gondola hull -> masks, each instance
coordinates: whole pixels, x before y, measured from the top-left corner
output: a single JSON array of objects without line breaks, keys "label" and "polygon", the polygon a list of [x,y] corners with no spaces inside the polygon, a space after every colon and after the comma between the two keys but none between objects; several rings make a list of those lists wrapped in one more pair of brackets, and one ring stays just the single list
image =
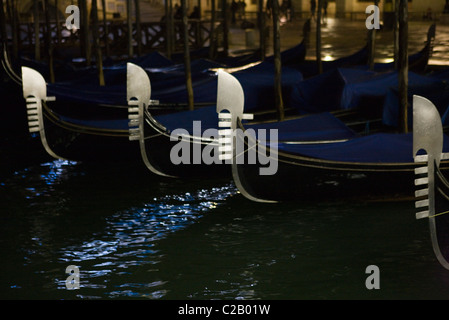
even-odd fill
[{"label": "gondola hull", "polygon": [[[270,137],[266,136],[268,126],[258,128],[263,130],[262,135],[253,133],[241,121],[243,114],[243,91],[237,79],[223,72],[219,74],[219,98],[224,101],[217,101],[217,112],[220,118],[222,111],[229,110],[230,114],[227,121],[223,126],[229,128],[224,138],[229,142],[227,151],[231,154],[233,178],[240,192],[250,200],[265,202],[318,198],[357,198],[364,197],[377,198],[392,197],[398,195],[412,196],[413,192],[410,186],[417,165],[413,158],[413,136],[409,134],[379,132],[366,135],[355,134],[342,129],[348,129],[345,124],[333,121],[326,123],[322,117],[320,124],[315,123],[312,116],[307,116],[302,119],[310,122],[324,130],[324,132],[311,128],[302,133],[300,127],[293,128],[285,121],[279,124],[279,131],[270,129]],[[445,150],[449,150],[449,139],[445,138],[441,143]],[[446,169],[447,163],[442,161],[442,168]],[[228,101],[231,96],[238,96],[232,101]],[[284,139],[291,136],[291,140]],[[289,136],[284,134],[290,131]],[[336,134],[342,134],[341,138]],[[280,141],[277,139],[284,136]]]},{"label": "gondola hull", "polygon": [[23,66],[22,71],[23,78],[23,96],[26,102],[26,110],[29,132],[39,138],[46,152],[51,156],[58,159],[75,160],[89,160],[110,161],[138,159],[138,148],[134,148],[129,142],[129,133],[127,119],[121,120],[106,118],[100,120],[92,119],[80,119],[64,116],[55,112],[50,106],[54,98],[47,96],[47,87],[44,79],[39,72]]},{"label": "gondola hull", "polygon": [[151,170],[163,176],[178,177],[200,178],[209,177],[231,177],[231,167],[222,163],[218,158],[217,144],[215,139],[210,140],[203,137],[172,135],[169,131],[164,131],[149,124],[149,121],[145,121],[144,130],[145,141],[141,151],[143,160]]},{"label": "gondola hull", "polygon": [[449,154],[444,147],[444,137],[441,119],[439,113],[433,104],[424,98],[414,96],[413,141],[413,150],[415,162],[420,165],[415,171],[415,175],[414,186],[416,186],[415,196],[416,198],[415,206],[417,210],[416,215],[417,220],[427,218],[434,253],[437,259],[443,267],[449,270],[449,182],[447,179],[447,173],[444,172],[445,164],[449,158]]},{"label": "gondola hull", "polygon": [[265,201],[319,200],[357,199],[376,200],[394,199],[400,197],[413,197],[414,190],[413,184],[415,164],[393,164],[384,166],[364,164],[343,164],[335,162],[320,161],[316,159],[308,159],[278,155],[278,165],[276,175],[260,175],[259,170],[262,166],[255,164],[242,164],[234,165],[235,169],[234,176],[238,176],[236,181],[241,192],[254,200]]},{"label": "gondola hull", "polygon": [[430,227],[434,229],[434,233],[435,241],[438,245],[439,251],[442,257],[445,262],[449,261],[449,190],[449,184],[447,179],[441,170],[441,168],[437,168],[435,176],[435,186],[436,190],[435,195],[435,216],[431,218],[434,221],[430,221]]},{"label": "gondola hull", "polygon": [[91,131],[92,128],[86,129],[79,126],[74,126],[69,123],[65,122],[50,120],[48,115],[44,114],[45,137],[47,148],[49,148],[57,158],[78,161],[100,162],[117,161],[137,161],[140,155],[138,147],[129,143],[127,131],[113,130],[101,130]]}]

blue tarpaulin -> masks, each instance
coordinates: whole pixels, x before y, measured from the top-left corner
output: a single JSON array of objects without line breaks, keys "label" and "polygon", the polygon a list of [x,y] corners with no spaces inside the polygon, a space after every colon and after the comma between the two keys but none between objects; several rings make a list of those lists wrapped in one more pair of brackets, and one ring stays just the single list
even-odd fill
[{"label": "blue tarpaulin", "polygon": [[[366,136],[360,137],[343,142],[326,144],[303,145],[287,144],[279,144],[277,149],[290,153],[320,159],[343,162],[372,163],[413,163],[413,137],[412,133],[404,134],[396,134],[380,133]],[[445,152],[449,151],[449,139],[445,135],[443,151]]]},{"label": "blue tarpaulin", "polygon": [[[301,141],[332,140],[349,139],[358,136],[342,122],[330,113],[311,114],[305,117],[278,122],[266,123],[254,125],[245,125],[246,129],[252,129],[257,133],[261,129],[265,130],[265,137],[269,139],[269,129],[278,129],[278,141]],[[194,134],[193,121],[200,121],[201,129],[197,128],[201,134],[207,129],[211,128],[218,129],[218,117],[215,106],[211,106],[192,111],[188,111],[176,114],[161,115],[156,117],[157,121],[167,128],[170,131],[180,128],[187,130],[190,134]]]}]

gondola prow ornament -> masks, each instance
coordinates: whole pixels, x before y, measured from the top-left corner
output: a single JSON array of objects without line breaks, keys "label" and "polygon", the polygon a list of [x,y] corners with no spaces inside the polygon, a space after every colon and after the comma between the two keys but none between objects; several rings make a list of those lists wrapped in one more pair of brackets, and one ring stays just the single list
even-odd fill
[{"label": "gondola prow ornament", "polygon": [[238,80],[235,77],[223,70],[218,70],[217,102],[217,111],[219,119],[219,128],[226,128],[218,131],[219,137],[219,144],[220,160],[232,160],[234,158],[232,149],[235,142],[233,138],[235,132],[237,128],[237,122],[243,120],[249,120],[253,119],[253,114],[244,114],[244,92],[242,87]]},{"label": "gondola prow ornament", "polygon": [[[241,85],[237,79],[232,75],[223,70],[218,70],[217,104],[216,110],[218,114],[219,122],[219,127],[224,129],[219,130],[219,147],[220,159],[231,163],[233,180],[240,191],[245,197],[251,200],[259,202],[275,202],[277,201],[266,200],[255,197],[246,189],[244,179],[241,179],[239,173],[239,165],[245,164],[245,154],[248,154],[248,164],[256,165],[260,164],[270,164],[265,168],[259,167],[259,175],[272,175],[276,173],[278,168],[277,147],[278,140],[277,130],[270,129],[270,141],[273,147],[270,150],[269,155],[267,155],[267,147],[258,140],[263,132],[265,143],[267,143],[264,129],[259,129],[257,135],[253,129],[246,130],[242,129],[240,125],[242,120],[249,120],[253,119],[253,114],[244,114],[244,93]],[[253,158],[249,160],[250,154],[253,154]],[[252,130],[252,134],[247,133]],[[256,157],[259,163],[256,163]]]},{"label": "gondola prow ornament", "polygon": [[22,77],[23,97],[25,98],[27,106],[28,127],[30,133],[38,133],[42,143],[47,153],[56,159],[65,159],[62,157],[57,155],[50,147],[47,141],[44,127],[43,103],[50,101],[55,101],[55,97],[47,97],[47,85],[45,80],[41,74],[35,70],[27,67],[22,67]]},{"label": "gondola prow ornament", "polygon": [[432,102],[422,97],[414,95],[413,100],[413,152],[416,164],[420,164],[415,170],[415,184],[418,188],[415,193],[416,199],[416,208],[420,210],[416,215],[416,219],[428,218],[433,249],[438,260],[449,271],[449,183],[442,173],[439,168],[441,160],[449,158],[449,154],[442,152],[443,148],[443,133],[442,122],[438,111]]}]

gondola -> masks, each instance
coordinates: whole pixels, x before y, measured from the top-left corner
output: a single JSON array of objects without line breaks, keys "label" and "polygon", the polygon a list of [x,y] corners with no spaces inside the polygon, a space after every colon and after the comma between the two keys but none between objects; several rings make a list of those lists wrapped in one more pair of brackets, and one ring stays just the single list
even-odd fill
[{"label": "gondola", "polygon": [[[238,67],[249,64],[259,62],[261,59],[261,53],[260,48],[256,50],[251,50],[253,52],[223,57],[218,57],[212,60],[219,63],[220,63],[229,67]],[[300,43],[281,52],[281,59],[284,65],[293,65],[302,63],[305,59],[306,53],[306,46],[304,38]],[[271,55],[264,58],[264,61],[274,62],[274,55]],[[176,60],[178,61],[182,61],[183,55],[178,54]],[[191,57],[198,57],[198,55],[191,55]],[[207,54],[209,49],[207,46],[206,50]],[[202,58],[206,58],[206,56],[202,56]]]},{"label": "gondola", "polygon": [[[369,46],[367,45],[351,55],[331,61],[322,61],[322,68],[323,72],[338,68],[350,68],[369,69]],[[436,30],[436,25],[432,24],[428,29],[427,36],[424,46],[420,51],[410,55],[408,59],[409,63],[409,70],[421,74],[427,71],[428,62],[433,52],[433,48]],[[298,69],[303,74],[304,78],[309,78],[319,74],[317,61],[313,60],[305,60],[298,64],[291,64],[290,66]],[[375,63],[373,67],[373,71],[378,72],[387,72],[395,69],[394,62],[390,63]]]},{"label": "gondola", "polygon": [[[96,68],[87,68],[74,71],[54,83],[48,83],[47,90],[49,94],[58,98],[51,108],[56,112],[61,113],[67,116],[90,119],[95,117],[100,118],[107,114],[111,117],[121,118],[126,117],[127,112],[126,103],[126,64],[121,64],[105,67],[103,71],[106,85],[104,86],[99,85]],[[154,53],[135,60],[152,75],[152,77],[157,79],[160,86],[155,88],[155,95],[164,98],[172,95],[167,89],[176,90],[185,85],[182,66],[167,62],[167,60],[162,59],[160,54]],[[208,73],[204,71],[213,67],[222,67],[222,65],[208,61],[192,61],[192,79],[194,85],[213,80],[213,73]],[[184,101],[173,101],[167,100],[166,103],[156,105],[152,107],[154,113],[179,111],[188,107]],[[16,75],[11,66],[7,72],[21,83],[20,76]]]},{"label": "gondola", "polygon": [[[28,127],[31,134],[39,136],[46,152],[53,157],[59,159],[94,161],[104,161],[108,159],[115,161],[141,159],[138,150],[128,140],[129,135],[127,119],[128,115],[127,106],[121,108],[122,114],[110,110],[110,106],[104,106],[106,112],[98,114],[98,108],[91,112],[87,111],[79,116],[52,106],[59,98],[52,95],[52,91],[48,90],[49,86],[39,72],[27,67],[22,67],[23,96],[26,100]],[[184,88],[179,84],[180,89],[176,90],[172,87],[171,96],[182,95]],[[82,91],[84,96],[78,99],[86,99],[92,103],[95,99],[89,99],[89,92]],[[203,86],[208,84],[203,82]]]},{"label": "gondola", "polygon": [[[369,60],[369,51],[367,45],[362,48],[354,53],[348,56],[344,57],[331,61],[322,61],[322,71],[325,72],[333,69],[340,68],[357,67],[361,68],[365,68]],[[305,78],[309,78],[319,74],[319,70],[318,65],[316,60],[305,60],[298,64],[291,65],[291,67],[295,68],[301,72]]]},{"label": "gondola", "polygon": [[416,219],[428,219],[432,245],[436,258],[444,268],[449,269],[449,181],[442,172],[449,157],[449,154],[444,147],[444,143],[445,137],[443,131],[441,118],[439,113],[433,104],[429,101],[421,98],[419,104],[415,104],[413,110],[414,114],[413,123],[413,150],[414,160],[416,164],[414,184],[416,188],[415,194],[416,200],[415,205],[417,209],[416,215]]},{"label": "gondola", "polygon": [[[346,127],[342,120],[362,118],[362,129],[368,125],[373,129],[382,116],[382,105],[375,108],[366,105],[364,97],[350,92],[354,91],[346,88],[356,84],[364,83],[366,88],[370,88],[379,81],[384,84],[377,87],[377,91],[381,90],[384,96],[398,75],[394,72],[378,75],[370,70],[346,69],[337,69],[311,79],[304,80],[293,85],[284,87],[284,100],[295,106],[294,116],[303,115],[284,123],[257,123],[249,124],[255,130],[262,128],[278,129],[280,135],[292,143],[297,143],[298,137],[308,136],[309,144],[313,139],[338,140],[352,138],[354,133]],[[196,152],[193,146],[206,145],[213,142],[216,146],[216,138],[210,137],[203,142],[204,130],[219,130],[218,124],[213,116],[214,106],[173,115],[153,116],[146,106],[142,106],[139,115],[134,115],[141,126],[136,124],[136,139],[141,141],[140,145],[144,161],[151,171],[161,175],[176,176],[210,174],[212,165],[208,167],[199,161],[194,166],[193,153],[202,154],[200,147]],[[264,96],[266,94],[274,95],[273,90],[268,88],[272,83],[272,79],[267,81],[267,88],[262,95],[265,99],[260,99],[260,84],[254,81],[254,72],[249,72],[253,77],[249,87],[247,79],[237,72],[233,75],[238,79],[246,81],[237,91],[245,87],[245,111],[254,113],[258,116],[261,105],[267,107],[274,105],[274,97],[269,98]],[[180,149],[189,150],[191,158],[182,165],[173,163],[170,158],[171,151],[177,144]],[[444,82],[441,80],[428,78],[410,73],[410,83],[422,87],[431,87]],[[134,73],[144,79],[148,78],[137,66],[129,65],[128,81],[132,78]],[[170,134],[176,130],[183,130],[185,148],[180,148],[178,139]],[[221,89],[218,83],[218,90],[211,87],[210,90],[217,90],[217,102],[219,93],[230,96],[240,95],[229,89]],[[137,90],[150,91],[141,87],[134,87],[128,82],[128,93]],[[193,125],[195,121],[202,125],[195,133]],[[253,90],[254,94],[247,95],[246,89]],[[322,95],[322,89],[326,87],[326,95]],[[328,137],[320,133],[320,130],[328,133]],[[370,90],[365,97],[372,98]],[[316,113],[312,116],[305,117],[304,114]],[[146,85],[150,88],[149,80],[145,80]],[[339,114],[337,118],[328,112]],[[226,87],[226,81],[222,82],[222,87]],[[133,83],[143,83],[143,79]],[[317,127],[311,128],[313,122]],[[358,109],[355,115],[353,109]],[[392,116],[384,118],[391,120]],[[358,125],[354,120],[353,126]],[[359,106],[365,106],[364,110]]]},{"label": "gondola", "polygon": [[[41,103],[40,107],[32,107],[36,110],[33,115],[39,120],[37,125],[39,130],[30,125],[30,130],[38,132],[47,151],[52,157],[74,160],[87,160],[91,161],[101,159],[117,159],[140,158],[132,152],[133,148],[127,141],[128,135],[127,119],[128,115],[128,108],[125,109],[126,113],[121,115],[112,111],[96,114],[97,108],[91,112],[85,111],[81,116],[52,106],[60,97],[56,96],[52,101],[48,101],[47,96],[53,96],[55,85],[46,84],[44,78],[37,71],[23,66],[23,95],[25,99],[36,96],[36,92],[30,92],[30,88],[41,87],[38,92]],[[156,93],[158,98],[170,103],[175,103],[186,100],[186,91],[184,83],[184,77],[179,76],[173,76],[164,80],[159,77],[156,85],[159,89]],[[216,94],[216,76],[209,73],[195,83],[194,92],[197,107],[202,107],[201,101],[215,100]],[[254,66],[248,71],[242,74],[242,80],[252,86],[255,79],[271,78],[273,73],[269,63]],[[74,94],[79,94],[72,100],[95,102],[96,91],[92,97],[89,91],[81,91],[70,88]],[[302,80],[301,73],[292,70],[289,78],[286,72],[286,78],[295,83]],[[270,87],[273,81],[269,80],[253,87],[253,91],[265,90],[264,85]],[[264,99],[265,95],[255,94],[253,106],[261,105],[257,99]],[[100,98],[104,100],[109,98],[106,87],[104,93]],[[147,110],[154,114],[154,110],[147,100]],[[147,74],[146,70],[139,68],[143,73]],[[114,95],[121,95],[119,90]],[[83,92],[82,96],[77,92]]]},{"label": "gondola", "polygon": [[[178,142],[170,139],[171,134],[169,130],[158,122],[150,115],[147,107],[151,97],[151,85],[149,77],[142,68],[130,63],[127,69],[127,96],[129,108],[129,141],[138,141],[143,161],[150,171],[161,176],[173,177],[181,174],[179,173],[196,175],[200,173],[202,168],[197,166],[194,161],[188,166],[188,171],[185,170],[185,166],[179,166],[173,163],[170,158],[171,149],[173,149]],[[214,144],[214,137],[208,139],[201,136],[187,135],[184,139],[187,148],[194,145],[195,149],[200,147],[200,153],[209,143]],[[155,152],[146,152],[149,146],[153,147],[158,156],[154,156]],[[223,169],[223,166],[219,166],[218,169]],[[187,161],[191,160],[190,155]],[[169,168],[163,167],[168,165]]]},{"label": "gondola", "polygon": [[38,135],[43,147],[48,154],[56,159],[79,160],[98,160],[105,161],[109,159],[116,160],[131,160],[139,156],[138,152],[128,142],[129,133],[126,124],[123,120],[111,119],[106,118],[99,120],[82,121],[58,114],[49,107],[49,103],[56,99],[47,94],[47,84],[40,73],[28,67],[22,67],[23,95],[26,103],[28,126],[29,132],[33,135]]},{"label": "gondola", "polygon": [[[425,73],[428,69],[428,64],[429,60],[432,56],[433,52],[434,42],[436,34],[436,25],[434,22],[429,28],[427,32],[427,36],[424,47],[420,51],[409,56],[409,70],[418,73]],[[374,70],[379,72],[386,71],[390,69],[394,68],[394,62],[390,63],[374,63]]]},{"label": "gondola", "polygon": [[[42,111],[48,115],[42,118],[52,122],[43,126],[46,128],[47,142],[53,140],[52,147],[61,158],[78,159],[94,159],[98,157],[96,150],[105,150],[102,154],[107,154],[108,146],[116,144],[114,138],[119,138],[121,144],[127,133],[124,121],[126,119],[128,108],[121,105],[111,109],[114,100],[120,99],[125,100],[119,83],[111,93],[111,87],[105,87],[100,90],[82,90],[73,83],[65,85],[48,84],[47,89],[50,96],[56,96],[60,107],[48,104],[44,101]],[[152,97],[176,107],[182,101],[186,100],[182,67],[178,65],[166,65],[160,68],[150,68],[150,72],[154,75],[157,80],[153,86]],[[270,62],[265,62],[251,67],[246,73],[240,73],[241,80],[246,82],[245,90],[254,83],[254,89],[258,89],[258,94],[246,102],[245,109],[261,111],[260,107],[273,105],[274,99],[271,88],[272,81],[264,87],[254,82],[255,78],[274,74],[267,71],[266,67]],[[212,66],[216,67],[221,65],[212,65],[206,61],[196,61],[196,65],[198,77],[194,87],[196,104],[203,106],[213,104],[216,97],[216,78],[213,72],[201,72]],[[293,81],[298,82],[303,79],[299,72],[295,73],[291,71]],[[118,74],[122,74],[123,66],[117,66],[111,69],[113,73],[119,70]],[[70,107],[70,102],[84,107],[83,111]],[[84,84],[89,81],[88,77],[81,77],[78,81]],[[294,86],[286,86],[285,90],[290,91],[294,90]],[[286,51],[290,55],[299,50],[297,46],[293,51]],[[155,115],[154,106],[146,106],[152,109],[150,114]],[[292,92],[284,92],[287,96],[292,97]],[[103,143],[104,138],[111,143]],[[99,143],[103,148],[95,148]],[[61,103],[61,96],[65,97]],[[97,108],[90,108],[94,104]],[[286,78],[285,72],[282,79]],[[76,110],[75,115],[71,110]],[[82,91],[82,96],[78,93]]]},{"label": "gondola", "polygon": [[[64,68],[64,73],[69,73],[56,83],[49,83],[47,89],[50,95],[57,97],[56,102],[52,104],[53,111],[73,118],[90,119],[101,119],[107,113],[108,117],[123,118],[126,114],[126,89],[124,84],[126,79],[126,63],[121,63],[103,68],[106,80],[106,86],[99,86],[96,68],[86,68],[69,72]],[[153,114],[173,112],[187,109],[186,92],[182,92],[178,89],[185,86],[183,65],[174,63],[164,57],[160,53],[155,52],[133,60],[134,63],[143,67],[148,71],[153,81],[153,100],[163,102],[151,106]],[[203,106],[213,104],[216,97],[209,94],[215,91],[203,90],[203,84],[208,82],[211,87],[216,81],[213,72],[206,72],[211,69],[228,66],[223,64],[205,59],[192,61],[192,79],[194,87],[200,84],[200,89],[195,91],[195,102],[197,106]],[[304,40],[301,43],[281,53],[283,64],[295,67],[302,64],[306,66],[311,63],[313,69],[317,63],[303,61],[305,50]],[[324,64],[330,68],[366,64],[366,47],[356,54]],[[16,76],[5,54],[4,67],[10,77],[20,84],[20,76]],[[232,57],[227,60],[229,66],[239,66],[249,60],[238,57]],[[273,56],[266,58],[267,62],[273,61]]]},{"label": "gondola", "polygon": [[[143,161],[152,172],[162,176],[179,177],[221,176],[230,174],[230,168],[223,165],[218,157],[218,135],[219,125],[216,120],[215,105],[195,110],[169,115],[153,116],[148,108],[148,102],[152,94],[150,79],[143,69],[133,64],[128,64],[127,94],[129,107],[130,129],[130,140],[138,140]],[[261,84],[252,83],[261,77],[257,72],[250,78],[245,79],[254,92],[253,99],[260,100],[260,91],[267,85],[270,93],[272,94],[270,87],[273,79],[263,80]],[[295,82],[298,74],[292,70],[292,78]],[[217,83],[214,87],[208,89],[217,93]],[[217,96],[217,101],[222,99]],[[252,105],[261,104],[257,102]]]},{"label": "gondola", "polygon": [[[128,101],[130,108],[131,127],[130,131],[131,139],[139,141],[143,161],[152,172],[162,176],[181,177],[188,177],[224,175],[231,173],[229,166],[224,166],[218,156],[218,136],[220,125],[216,118],[216,106],[214,105],[196,110],[158,116],[153,116],[146,102],[150,99],[151,87],[150,79],[143,69],[133,64],[128,64]],[[264,119],[264,106],[271,107],[274,103],[273,72],[269,71],[268,76],[263,76],[263,65],[258,65],[256,70],[233,74],[240,79],[247,90],[246,101],[249,111],[257,114],[257,120],[262,119],[262,124],[271,119]],[[283,67],[283,89],[286,98],[300,82],[297,82],[298,75],[296,71]],[[219,89],[223,86],[218,77],[218,84],[208,89],[216,92],[217,102],[236,97],[232,90],[226,91]],[[315,123],[332,126],[337,121],[331,116],[320,116],[314,118]],[[310,119],[299,119],[289,121],[291,128],[298,127],[310,127]],[[334,128],[333,132],[341,137],[347,135],[349,130],[339,130]],[[288,139],[295,138],[296,132],[290,132],[286,131],[282,133]],[[256,130],[261,125],[255,122],[249,125]],[[189,155],[185,160],[178,154]],[[203,162],[202,155],[209,159]],[[218,71],[219,75],[225,71]],[[356,71],[360,74],[365,71]],[[277,126],[275,122],[272,126]]]},{"label": "gondola", "polygon": [[[107,81],[107,86],[99,86],[95,68],[86,68],[75,70],[59,82],[47,84],[48,95],[57,97],[56,102],[47,105],[54,113],[63,115],[74,119],[90,121],[94,120],[115,119],[126,119],[127,115],[126,96],[126,65],[117,64],[104,69]],[[1,127],[8,131],[14,130],[22,134],[26,129],[26,115],[23,100],[19,99],[23,91],[22,85],[23,81],[21,74],[17,74],[8,57],[5,47],[2,58],[2,96],[4,97],[0,113],[11,121]],[[147,67],[167,67],[167,61],[159,55],[155,53],[135,60]],[[186,104],[179,103],[175,104],[161,104],[153,106],[153,112],[174,112],[185,108]]]},{"label": "gondola", "polygon": [[[241,101],[237,106],[229,105],[216,105],[219,116],[224,109],[231,113],[232,121],[227,121],[228,129],[222,139],[233,143],[226,145],[232,157],[232,173],[235,183],[243,195],[254,201],[271,202],[290,200],[320,198],[325,195],[326,199],[346,197],[379,197],[387,195],[402,194],[409,192],[408,183],[413,176],[414,170],[417,166],[413,159],[412,151],[412,134],[403,134],[388,132],[377,132],[366,135],[355,134],[344,139],[335,139],[331,129],[327,135],[317,128],[321,136],[315,138],[311,130],[305,138],[287,140],[261,138],[247,133],[248,127],[241,121],[243,109]],[[243,95],[243,91],[237,94],[238,82],[233,76],[222,73],[234,95]],[[251,162],[247,156],[253,152],[253,159],[263,159],[263,161]],[[444,150],[449,150],[449,139],[444,138]],[[414,103],[420,105],[420,98],[415,96]],[[265,163],[275,164],[270,171]],[[449,163],[444,161],[442,167],[447,168]]]},{"label": "gondola", "polygon": [[[52,104],[52,111],[71,117],[85,119],[101,119],[106,113],[109,117],[122,118],[127,116],[126,88],[126,61],[103,67],[103,73],[106,86],[99,85],[97,70],[95,67],[78,68],[63,66],[57,76],[57,83],[48,83],[47,88],[49,95],[57,97],[56,102]],[[184,65],[171,61],[156,51],[144,56],[130,60],[130,62],[140,66],[146,70],[154,81],[153,90],[153,99],[161,102],[151,105],[152,114],[176,112],[188,109]],[[229,65],[206,59],[198,59],[191,61],[191,72],[192,82],[195,92],[195,106],[199,107],[215,103],[215,96],[211,92],[203,89],[204,83],[216,83],[215,74],[211,69],[228,67],[239,68],[249,61],[237,56],[226,59]],[[16,74],[15,67],[11,64],[5,51],[2,58],[4,83],[3,90],[8,91],[21,91],[22,80],[20,75]],[[305,51],[305,46],[302,42],[281,54],[293,61],[301,61]],[[34,61],[21,59],[21,64],[36,70],[42,74],[45,78],[49,78],[48,69],[43,63]],[[196,86],[200,86],[199,90],[195,90]],[[16,104],[15,100],[9,104]]]},{"label": "gondola", "polygon": [[[102,88],[93,84],[91,79],[96,79],[92,73],[88,78],[81,78],[75,83],[71,82],[60,85],[54,85],[55,90],[51,84],[48,92],[58,97],[58,101],[62,102],[66,106],[71,103],[86,106],[92,103],[105,106],[119,106],[121,114],[126,103],[124,97],[126,96],[124,82],[126,70],[123,64],[118,67],[106,69],[113,81],[108,81],[109,88]],[[184,64],[171,64],[157,56],[156,60],[161,67],[154,67],[150,57],[131,62],[144,68],[149,74],[153,83],[153,100],[162,101],[158,106],[152,106],[153,114],[161,113],[161,110],[172,108],[177,111],[187,109],[186,98],[186,91],[174,96],[173,91],[179,92],[179,87],[184,85]],[[240,67],[260,63],[259,59],[250,59],[239,57],[230,57],[225,60],[211,61],[207,59],[198,59],[191,62],[193,86],[200,85],[199,89],[195,91],[195,103],[202,106],[214,103],[216,96],[204,93],[211,92],[204,90],[202,85],[207,81],[211,87],[216,81],[214,70],[218,68]],[[318,74],[316,61],[304,61],[306,48],[304,40],[297,45],[281,52],[282,65],[299,71],[305,79]],[[323,71],[341,68],[349,68],[367,66],[368,54],[367,46],[353,54],[333,61],[323,61]],[[411,56],[409,60],[411,68],[418,61],[424,61],[427,66],[428,57],[431,52],[431,37],[429,37],[424,49],[420,52]],[[89,80],[95,89],[83,90],[87,93],[82,96],[77,94]],[[379,68],[384,72],[393,68],[393,64],[378,64]],[[272,63],[274,60],[274,56],[265,57],[265,62]],[[72,108],[65,107],[64,112],[66,114]],[[81,82],[81,86],[76,85]]]}]

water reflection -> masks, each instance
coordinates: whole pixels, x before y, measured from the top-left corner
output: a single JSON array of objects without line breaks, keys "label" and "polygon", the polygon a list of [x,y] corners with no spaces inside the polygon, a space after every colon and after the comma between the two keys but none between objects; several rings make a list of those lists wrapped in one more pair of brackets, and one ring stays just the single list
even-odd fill
[{"label": "water reflection", "polygon": [[83,174],[76,170],[77,161],[55,160],[54,161],[43,163],[36,167],[29,167],[16,171],[9,177],[0,182],[0,187],[3,187],[4,190],[15,191],[23,194],[25,199],[32,200],[41,197],[50,196],[56,189],[55,187],[59,185],[73,175]]},{"label": "water reflection", "polygon": [[56,161],[44,163],[39,166],[46,168],[46,173],[41,174],[40,178],[48,185],[53,185],[61,179],[65,177],[68,171],[68,168],[73,166],[78,163],[74,161],[62,160],[54,160]]},{"label": "water reflection", "polygon": [[[413,203],[384,204],[326,203],[288,203],[268,206],[246,201],[228,181],[206,181],[154,180],[140,174],[135,168],[128,172],[111,167],[95,166],[55,161],[14,172],[0,187],[2,204],[0,250],[6,262],[0,265],[0,294],[3,298],[62,299],[134,298],[157,299],[253,299],[408,298],[439,298],[448,296],[448,278],[446,270],[440,270],[431,251],[427,226],[408,218],[413,210]],[[375,293],[364,288],[366,265],[376,264],[381,268],[383,289]],[[67,290],[65,284],[67,278],[66,267],[73,264],[80,267],[80,290]]]},{"label": "water reflection", "polygon": [[[325,23],[321,25],[321,40],[323,60],[327,61],[326,56],[332,56],[332,60],[344,57],[359,50],[367,44],[368,39],[368,35],[364,19],[349,21],[346,19],[337,19],[329,17]],[[434,42],[433,53],[428,64],[443,65],[448,65],[449,59],[447,52],[447,48],[449,44],[449,25],[438,24],[436,30],[436,36]],[[393,32],[381,29],[376,32],[375,51],[375,62],[389,62],[393,60],[394,50]],[[409,22],[409,33],[408,50],[410,55],[418,52],[423,49],[427,36],[427,31],[431,24],[429,21],[416,21],[414,20]],[[302,20],[299,25],[294,23],[286,24],[283,28],[281,34],[281,41],[282,49],[290,48],[298,43],[297,29],[302,25]],[[307,49],[307,59],[315,59],[316,55],[316,22],[312,20],[311,32]],[[273,50],[270,46],[269,50]]]},{"label": "water reflection", "polygon": [[[124,283],[118,284],[116,289],[107,294],[111,296],[125,296],[129,297],[142,296],[141,292],[147,288],[160,287],[165,281],[157,279],[148,283],[142,283],[126,282],[127,278],[134,273],[132,267],[148,266],[147,272],[157,271],[156,267],[150,267],[159,263],[164,254],[157,249],[157,242],[172,233],[185,228],[194,223],[206,213],[222,204],[224,200],[236,193],[235,187],[231,184],[207,189],[201,189],[196,192],[162,196],[142,205],[123,210],[106,217],[106,225],[104,229],[86,242],[65,247],[60,250],[60,261],[67,264],[77,264],[81,270],[81,288],[105,288],[111,280],[110,275],[121,278]],[[166,294],[165,290],[152,289],[150,293],[143,294],[150,298],[160,298]],[[65,281],[61,279],[58,283],[59,289],[65,289]]]}]

